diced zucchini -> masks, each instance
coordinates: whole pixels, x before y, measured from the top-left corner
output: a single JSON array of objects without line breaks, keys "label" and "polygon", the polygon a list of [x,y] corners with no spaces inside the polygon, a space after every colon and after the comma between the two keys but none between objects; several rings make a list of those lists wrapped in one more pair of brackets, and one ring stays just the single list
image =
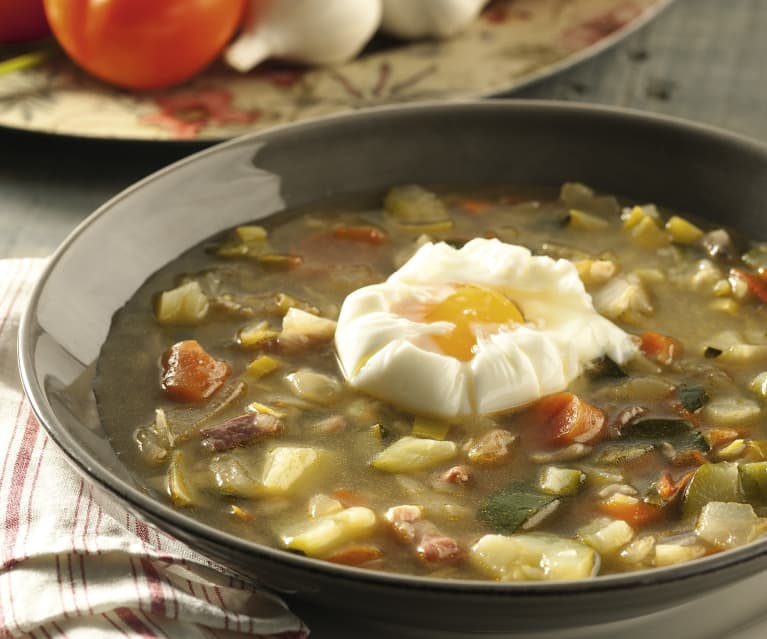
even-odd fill
[{"label": "diced zucchini", "polygon": [[225,494],[249,498],[256,497],[263,494],[263,489],[259,482],[252,478],[243,464],[232,455],[217,455],[211,461],[209,467],[215,483],[219,491]]},{"label": "diced zucchini", "polygon": [[316,477],[322,472],[328,457],[329,453],[321,449],[306,447],[283,446],[272,449],[267,454],[261,482],[265,490],[272,493],[284,493],[293,492],[310,482],[311,478]]},{"label": "diced zucchini", "polygon": [[677,389],[677,394],[685,410],[692,413],[703,407],[709,401],[709,397],[703,386],[695,384],[682,384]]},{"label": "diced zucchini", "polygon": [[278,337],[279,333],[269,327],[267,322],[262,321],[247,326],[240,330],[237,341],[242,346],[246,348],[255,348],[267,341]]},{"label": "diced zucchini", "polygon": [[580,470],[553,466],[549,466],[543,470],[539,480],[540,489],[547,494],[561,496],[566,496],[575,494],[580,488],[586,479],[586,475]]},{"label": "diced zucchini", "polygon": [[408,472],[415,472],[433,467],[454,457],[457,453],[457,445],[451,441],[443,441],[406,436],[401,438],[382,451],[374,459],[371,465],[380,470],[393,473]]},{"label": "diced zucchini", "polygon": [[367,507],[355,506],[327,515],[310,520],[288,529],[278,535],[286,548],[300,551],[311,557],[321,557],[350,542],[370,535],[373,531],[377,522],[375,513]]},{"label": "diced zucchini", "polygon": [[253,413],[261,413],[269,415],[281,419],[286,417],[286,413],[282,411],[277,410],[267,405],[257,402],[252,402],[246,406],[246,411]]},{"label": "diced zucchini", "polygon": [[184,467],[184,454],[179,450],[175,450],[172,454],[168,467],[167,474],[167,491],[174,505],[179,506],[190,506],[195,504],[196,500],[196,496],[194,488],[188,481]]},{"label": "diced zucchini", "polygon": [[603,230],[609,227],[609,222],[601,217],[576,209],[570,209],[566,219],[566,224],[567,228],[586,231],[596,231]]},{"label": "diced zucchini", "polygon": [[598,571],[599,557],[593,549],[579,542],[550,535],[534,533],[507,536],[490,534],[484,536],[475,543],[470,552],[470,561],[480,570],[491,578],[501,581],[536,580],[566,580],[592,577]]},{"label": "diced zucchini", "polygon": [[703,231],[695,225],[685,219],[678,216],[671,216],[666,223],[665,227],[674,242],[685,244],[693,244],[699,241],[703,236]]},{"label": "diced zucchini", "polygon": [[245,226],[240,226],[235,229],[235,233],[237,237],[241,242],[246,243],[266,241],[268,234],[264,227],[256,225],[243,225]]},{"label": "diced zucchini", "polygon": [[305,401],[328,405],[336,401],[343,389],[341,383],[334,377],[305,368],[303,368],[286,376],[286,382],[295,396]]},{"label": "diced zucchini", "polygon": [[685,491],[682,511],[685,518],[696,518],[707,503],[716,501],[727,502],[742,502],[743,499],[739,484],[738,465],[730,462],[721,462],[712,464],[704,464],[696,470]]},{"label": "diced zucchini", "polygon": [[609,555],[614,554],[633,540],[635,532],[629,524],[621,520],[614,520],[599,518],[577,532],[578,537],[585,543],[593,548],[602,555]]},{"label": "diced zucchini", "polygon": [[176,288],[163,292],[159,298],[156,309],[156,318],[160,324],[178,324],[187,325],[200,323],[206,316],[210,307],[208,299],[197,281],[189,281]]},{"label": "diced zucchini", "polygon": [[696,532],[699,537],[707,542],[720,548],[731,548],[743,545],[754,539],[757,535],[764,531],[766,520],[758,518],[750,504],[718,502],[710,502],[703,507],[697,522]]},{"label": "diced zucchini", "polygon": [[742,256],[743,261],[753,268],[755,270],[761,272],[767,271],[767,244],[762,243],[760,244],[756,244]]},{"label": "diced zucchini", "polygon": [[738,471],[741,487],[747,499],[761,503],[767,502],[767,461],[759,461],[757,462],[743,463],[738,466]]},{"label": "diced zucchini", "polygon": [[251,362],[248,365],[245,370],[249,378],[256,380],[259,379],[281,367],[281,362],[273,357],[266,355],[261,355]]},{"label": "diced zucchini", "polygon": [[640,246],[647,249],[659,248],[668,245],[671,239],[668,233],[658,225],[656,221],[650,217],[645,217],[630,229],[630,235],[633,241]]},{"label": "diced zucchini", "polygon": [[720,460],[734,460],[739,458],[745,453],[747,448],[745,439],[738,438],[716,450],[716,458]]},{"label": "diced zucchini", "polygon": [[450,426],[449,422],[443,420],[422,416],[415,416],[412,429],[412,436],[438,440],[444,440],[449,430]]},{"label": "diced zucchini", "polygon": [[533,490],[523,482],[516,481],[503,488],[489,495],[479,506],[477,513],[478,519],[489,525],[496,532],[511,534],[527,521],[550,504],[558,501],[555,497],[537,492]]}]

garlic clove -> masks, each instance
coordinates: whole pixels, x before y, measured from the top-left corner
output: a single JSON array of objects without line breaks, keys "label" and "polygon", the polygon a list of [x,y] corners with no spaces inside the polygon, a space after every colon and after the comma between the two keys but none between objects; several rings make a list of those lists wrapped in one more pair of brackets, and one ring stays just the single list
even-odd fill
[{"label": "garlic clove", "polygon": [[383,0],[382,30],[392,35],[407,39],[414,39],[427,37],[448,38],[464,30],[476,19],[488,0]]},{"label": "garlic clove", "polygon": [[270,56],[313,65],[332,65],[346,62],[357,55],[378,29],[382,14],[381,0],[251,0],[241,35],[225,51],[226,62],[239,71],[246,72]]}]

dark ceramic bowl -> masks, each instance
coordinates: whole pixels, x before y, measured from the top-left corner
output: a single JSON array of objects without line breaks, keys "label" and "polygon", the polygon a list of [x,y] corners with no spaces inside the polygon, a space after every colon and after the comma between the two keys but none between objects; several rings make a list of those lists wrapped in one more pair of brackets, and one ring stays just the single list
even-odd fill
[{"label": "dark ceramic bowl", "polygon": [[740,580],[767,567],[767,540],[679,566],[576,582],[544,583],[458,582],[381,573],[333,565],[251,543],[205,525],[151,498],[136,485],[110,446],[100,426],[90,385],[94,364],[114,314],[148,276],[188,248],[227,227],[340,192],[379,190],[398,183],[447,183],[457,187],[484,185],[555,185],[576,179],[608,192],[659,203],[743,229],[752,236],[767,238],[767,148],[726,133],[665,118],[586,106],[498,101],[409,106],[374,110],[293,125],[237,139],[197,154],[153,175],[111,200],[81,224],[56,252],[35,291],[20,330],[20,362],[24,385],[38,417],[53,439],[98,492],[107,510],[125,509],[229,567],[316,607],[350,611],[357,617],[385,620],[394,627],[461,633],[546,630],[613,621],[674,606],[720,586]]}]

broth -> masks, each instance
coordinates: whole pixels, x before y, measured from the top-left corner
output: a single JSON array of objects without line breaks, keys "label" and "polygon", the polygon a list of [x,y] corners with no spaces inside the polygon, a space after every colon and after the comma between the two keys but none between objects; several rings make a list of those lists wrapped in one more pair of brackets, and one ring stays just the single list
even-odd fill
[{"label": "broth", "polygon": [[[498,189],[467,193],[406,187],[379,196],[330,201],[238,229],[197,246],[151,277],[116,316],[100,357],[95,389],[102,421],[119,455],[145,490],[201,520],[243,538],[332,561],[374,569],[461,579],[527,580],[573,578],[643,569],[685,561],[750,541],[767,529],[767,434],[762,420],[767,383],[766,281],[760,275],[767,252],[754,245],[743,262],[726,230],[702,228],[651,205],[635,206],[570,183],[559,191]],[[288,338],[281,324],[290,307],[333,320],[350,292],[385,279],[429,239],[459,246],[474,237],[491,237],[574,263],[599,311],[638,339],[640,354],[621,367],[607,358],[594,362],[559,396],[499,413],[457,418],[418,416],[356,390],[344,382],[331,337]],[[199,401],[184,384],[183,357],[201,358],[209,356],[221,379],[206,376]],[[390,466],[381,455],[397,442],[434,442],[415,464],[405,450]],[[167,354],[171,346],[195,340],[205,352]],[[578,434],[576,421],[585,410],[595,432]],[[175,299],[159,297],[175,290]]]}]

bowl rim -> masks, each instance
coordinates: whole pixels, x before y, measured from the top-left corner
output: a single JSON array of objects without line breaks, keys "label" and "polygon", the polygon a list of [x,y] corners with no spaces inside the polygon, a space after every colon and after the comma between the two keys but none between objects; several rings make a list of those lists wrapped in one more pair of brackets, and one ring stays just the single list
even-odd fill
[{"label": "bowl rim", "polygon": [[505,99],[429,101],[367,108],[348,113],[333,114],[248,133],[198,151],[146,176],[105,201],[74,228],[49,258],[32,290],[19,323],[17,353],[21,382],[34,414],[47,433],[76,469],[97,487],[114,495],[138,512],[150,514],[152,523],[159,522],[209,543],[226,545],[251,554],[256,553],[274,563],[374,586],[417,589],[421,592],[464,594],[487,596],[549,596],[587,595],[681,582],[742,565],[767,554],[767,537],[755,540],[743,546],[680,564],[576,580],[529,582],[498,582],[482,580],[446,579],[386,572],[334,564],[243,539],[203,523],[155,499],[114,475],[97,459],[88,453],[59,421],[37,379],[34,352],[37,335],[36,314],[40,298],[58,264],[83,231],[136,191],[178,169],[234,146],[265,142],[284,133],[298,133],[322,127],[344,126],[346,122],[366,118],[385,118],[390,114],[416,114],[432,111],[503,111],[570,116],[596,116],[638,125],[649,125],[729,144],[762,155],[767,166],[767,144],[725,129],[673,116],[627,108],[566,101]]}]

